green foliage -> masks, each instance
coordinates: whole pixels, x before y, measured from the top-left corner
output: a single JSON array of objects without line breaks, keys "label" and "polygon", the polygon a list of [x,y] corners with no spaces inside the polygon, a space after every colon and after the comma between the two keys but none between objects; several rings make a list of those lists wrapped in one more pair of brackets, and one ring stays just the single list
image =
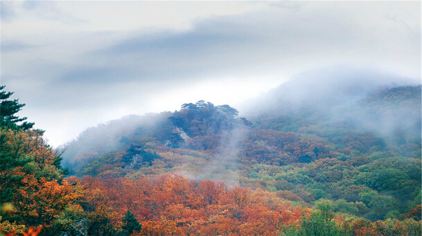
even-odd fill
[{"label": "green foliage", "polygon": [[357,178],[357,182],[364,184],[373,189],[380,191],[396,190],[401,188],[405,183],[404,182],[409,179],[405,172],[395,168],[390,168],[382,169],[378,168],[372,170],[368,172],[361,173]]},{"label": "green foliage", "polygon": [[17,99],[9,99],[14,94],[11,92],[5,91],[5,86],[1,84],[0,89],[0,127],[6,128],[27,130],[33,127],[34,123],[28,122],[26,121],[27,117],[20,117],[16,115],[21,109],[25,104],[21,104]]},{"label": "green foliage", "polygon": [[[365,218],[374,221],[389,219],[420,219],[420,214],[416,214],[417,208],[421,201],[421,182],[420,137],[414,138],[414,134],[420,135],[420,115],[414,120],[413,114],[420,110],[420,91],[420,87],[384,91],[361,101],[350,109],[345,117],[331,112],[321,113],[306,109],[271,117],[271,115],[255,118],[253,126],[249,126],[247,136],[239,145],[239,178],[242,185],[270,190],[287,199],[317,207],[322,203],[330,205],[331,211]],[[88,153],[92,157],[78,174],[98,175],[102,177],[133,176],[170,172],[197,174],[196,170],[207,169],[218,151],[223,135],[237,125],[249,123],[238,117],[237,111],[227,106],[215,106],[210,103],[202,101],[183,105],[181,110],[164,114],[155,125],[136,127],[133,133],[122,137],[122,146],[116,151],[104,154]],[[336,232],[331,220],[315,217],[309,219],[308,224],[327,223],[327,231]],[[410,125],[405,122],[406,111],[412,114]],[[403,105],[407,106],[405,110],[396,110]],[[188,149],[190,153],[196,151],[195,155],[185,154]],[[375,122],[381,119],[387,123]],[[331,115],[341,119],[332,119]]]},{"label": "green foliage", "polygon": [[400,235],[417,236],[421,235],[422,231],[421,225],[420,222],[417,222],[413,220],[405,220],[402,222],[400,222],[396,220],[388,219],[389,220],[382,221],[378,221],[374,223],[374,227],[376,231],[379,235],[392,236]]},{"label": "green foliage", "polygon": [[387,153],[376,152],[367,156],[355,156],[342,161],[336,158],[325,159],[324,158],[305,165],[293,163],[284,166],[262,165],[253,165],[250,169],[248,178],[259,182],[261,186],[271,190],[274,186],[276,190],[293,192],[306,202],[315,204],[318,199],[331,199],[334,211],[361,216],[373,220],[392,218],[402,218],[412,209],[420,203],[421,183],[420,179],[421,169],[421,160],[416,158],[393,156]]},{"label": "green foliage", "polygon": [[392,209],[397,209],[397,202],[393,197],[386,195],[379,194],[379,193],[373,190],[369,190],[360,193],[361,200],[372,210],[370,212],[366,214],[366,217],[372,220],[381,219],[383,219],[389,211],[394,210]]},{"label": "green foliage", "polygon": [[328,236],[326,235],[335,236],[343,236],[354,235],[349,230],[343,229],[339,226],[332,220],[334,215],[331,208],[331,203],[328,201],[320,201],[317,205],[318,210],[314,211],[309,218],[303,218],[300,228],[291,227],[286,229],[282,232],[282,235],[289,236]]},{"label": "green foliage", "polygon": [[146,150],[144,146],[138,145],[130,145],[126,153],[122,158],[122,163],[123,167],[138,169],[142,166],[145,165],[152,165],[153,161],[160,158],[160,156],[153,152]]},{"label": "green foliage", "polygon": [[53,223],[51,227],[46,228],[43,233],[45,235],[88,235],[88,229],[90,223],[86,215],[83,211],[66,208],[60,215]]},{"label": "green foliage", "polygon": [[123,231],[127,233],[127,235],[131,235],[133,232],[137,232],[141,231],[142,227],[142,226],[136,219],[132,212],[128,211],[127,211],[123,218],[122,222],[123,226],[122,227]]},{"label": "green foliage", "polygon": [[97,235],[112,236],[117,235],[118,231],[114,228],[110,221],[111,220],[106,217],[101,215],[94,215],[89,218],[90,220],[90,224],[88,228],[88,235]]},{"label": "green foliage", "polygon": [[54,152],[45,142],[42,136],[43,131],[31,129],[33,123],[25,122],[26,118],[20,118],[16,114],[24,105],[15,100],[8,100],[12,93],[4,91],[4,86],[0,86],[0,233],[22,234],[30,227],[37,227],[42,224],[41,235],[115,235],[116,231],[112,226],[107,218],[95,212],[87,213],[79,205],[82,195],[76,180],[64,179],[63,172],[60,166],[61,157]]},{"label": "green foliage", "polygon": [[245,121],[237,118],[238,111],[231,107],[227,105],[215,106],[211,103],[203,101],[199,101],[195,104],[191,103],[183,104],[181,110],[176,112],[169,118],[175,126],[181,128],[185,132],[191,137],[208,135],[213,134],[217,134],[225,130],[229,130],[233,128],[237,124],[241,124]]},{"label": "green foliage", "polygon": [[355,202],[349,202],[344,199],[335,200],[335,201],[327,199],[320,199],[316,201],[315,200],[314,206],[319,207],[325,205],[330,209],[335,212],[339,212],[353,214],[355,215],[359,213],[359,208],[361,208],[360,204],[362,204],[363,203]]},{"label": "green foliage", "polygon": [[[9,202],[13,200],[14,195],[21,185],[21,181],[23,177],[20,173],[13,172],[17,168],[23,166],[31,162],[30,158],[20,153],[19,148],[17,151],[14,145],[10,145],[10,141],[6,130],[0,127],[0,191],[0,198],[2,202]],[[16,145],[19,146],[19,140]],[[13,130],[9,132],[14,132]]]}]

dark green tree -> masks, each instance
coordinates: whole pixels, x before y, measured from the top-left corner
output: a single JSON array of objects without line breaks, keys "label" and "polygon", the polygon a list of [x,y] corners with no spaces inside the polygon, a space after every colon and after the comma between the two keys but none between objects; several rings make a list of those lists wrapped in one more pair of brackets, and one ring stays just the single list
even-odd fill
[{"label": "dark green tree", "polygon": [[2,127],[14,129],[20,129],[27,130],[33,128],[34,123],[26,121],[27,117],[20,117],[16,115],[21,109],[26,104],[19,103],[18,99],[9,99],[13,94],[13,92],[6,91],[4,85],[0,85],[0,126]]},{"label": "dark green tree", "polygon": [[[43,132],[40,130],[29,130],[33,127],[34,123],[26,121],[27,117],[20,117],[16,114],[26,105],[18,102],[20,101],[17,99],[11,99],[13,92],[6,91],[4,85],[0,85],[0,191],[0,198],[1,202],[7,202],[11,201],[17,190],[22,185],[21,181],[23,176],[15,171],[13,171],[20,167],[24,169],[20,171],[32,172],[28,169],[34,161],[24,151],[28,149],[24,144],[24,140],[17,133],[24,131],[33,132],[35,136],[33,137],[41,137]],[[60,170],[60,158],[58,157],[55,164]]]},{"label": "dark green tree", "polygon": [[[23,176],[14,172],[17,167],[24,166],[32,160],[21,153],[20,147],[15,148],[9,144],[10,141],[7,136],[5,132],[0,132],[0,195],[0,202],[8,202],[12,201],[13,197],[17,190],[22,184],[21,181]],[[22,143],[19,139],[16,146]]]},{"label": "dark green tree", "polygon": [[129,211],[127,211],[122,221],[123,225],[122,229],[127,235],[131,235],[133,232],[137,232],[141,231],[142,227],[142,225],[138,222],[133,214]]},{"label": "dark green tree", "polygon": [[114,229],[109,219],[103,216],[94,214],[94,215],[90,220],[90,224],[88,230],[88,235],[100,235],[109,236],[118,235],[119,232]]},{"label": "dark green tree", "polygon": [[284,230],[282,235],[289,236],[324,236],[328,235],[333,236],[349,236],[354,235],[346,229],[343,229],[336,225],[336,224],[333,220],[334,214],[332,211],[332,204],[330,201],[320,200],[316,207],[318,210],[314,211],[309,218],[305,218],[302,220],[301,227],[298,229],[294,227],[288,228]]}]

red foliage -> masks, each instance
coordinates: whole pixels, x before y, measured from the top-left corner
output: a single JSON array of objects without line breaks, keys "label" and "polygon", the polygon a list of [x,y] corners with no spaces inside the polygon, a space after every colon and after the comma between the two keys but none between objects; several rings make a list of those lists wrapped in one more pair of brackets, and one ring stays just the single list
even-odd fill
[{"label": "red foliage", "polygon": [[276,194],[260,190],[253,190],[242,188],[228,188],[224,184],[207,181],[191,181],[179,176],[171,175],[156,177],[144,177],[137,179],[122,178],[118,179],[101,179],[88,177],[81,180],[87,190],[86,196],[90,202],[109,216],[115,225],[119,224],[124,213],[129,209],[142,224],[144,234],[165,234],[224,235],[278,235],[279,231],[283,225],[298,225],[303,214],[308,214],[309,210],[304,208],[292,205],[276,196]]},{"label": "red foliage", "polygon": [[23,236],[38,236],[40,233],[42,229],[42,226],[40,226],[35,228],[31,227],[30,227],[28,231],[23,233]]},{"label": "red foliage", "polygon": [[[29,227],[28,231],[22,233],[23,236],[37,236],[41,233],[42,227],[43,226],[39,226],[35,228],[33,227]],[[16,236],[17,234],[12,232],[11,233],[7,233],[6,236]]]}]

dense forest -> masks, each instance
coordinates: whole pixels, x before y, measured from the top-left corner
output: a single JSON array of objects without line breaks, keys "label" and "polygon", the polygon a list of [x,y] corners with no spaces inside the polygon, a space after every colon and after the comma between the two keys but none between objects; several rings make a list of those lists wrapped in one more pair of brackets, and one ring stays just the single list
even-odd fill
[{"label": "dense forest", "polygon": [[49,146],[43,138],[43,131],[33,128],[34,124],[17,115],[23,106],[4,86],[0,86],[0,234],[7,235],[287,235],[421,235],[421,85],[410,85],[383,87],[378,85],[361,94],[362,89],[336,89],[337,95],[326,87],[310,85],[315,97],[289,97],[288,93],[297,94],[294,82],[276,90],[264,100],[266,105],[242,118],[237,110],[227,105],[217,105],[203,101],[185,104],[177,111],[141,116],[130,116],[88,129],[76,140],[56,150]]}]

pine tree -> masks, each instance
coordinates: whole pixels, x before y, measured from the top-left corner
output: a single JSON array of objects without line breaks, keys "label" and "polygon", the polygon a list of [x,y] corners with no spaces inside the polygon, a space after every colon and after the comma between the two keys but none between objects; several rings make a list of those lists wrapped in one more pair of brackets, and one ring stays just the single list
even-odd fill
[{"label": "pine tree", "polygon": [[[11,100],[12,92],[5,91],[5,85],[0,86],[0,154],[0,196],[1,202],[6,202],[11,201],[16,190],[21,184],[22,175],[18,174],[14,170],[18,167],[22,167],[26,164],[31,161],[31,159],[21,154],[19,146],[21,146],[20,141],[16,142],[16,146],[11,145],[12,136],[14,136],[14,132],[18,132],[20,130],[28,130],[34,125],[25,121],[27,117],[20,118],[16,115],[24,105],[24,104],[19,103],[17,99]],[[18,124],[19,122],[23,122],[22,124]],[[19,139],[16,137],[15,141]]]},{"label": "pine tree", "polygon": [[19,103],[18,99],[10,99],[14,92],[5,91],[5,86],[0,84],[0,127],[15,129],[19,129],[26,130],[33,128],[34,123],[26,121],[27,117],[20,117],[16,115],[21,109],[26,104]]},{"label": "pine tree", "polygon": [[142,225],[138,222],[133,214],[129,211],[127,211],[122,221],[123,225],[123,230],[129,235],[133,233],[134,232],[138,232],[142,229]]}]

